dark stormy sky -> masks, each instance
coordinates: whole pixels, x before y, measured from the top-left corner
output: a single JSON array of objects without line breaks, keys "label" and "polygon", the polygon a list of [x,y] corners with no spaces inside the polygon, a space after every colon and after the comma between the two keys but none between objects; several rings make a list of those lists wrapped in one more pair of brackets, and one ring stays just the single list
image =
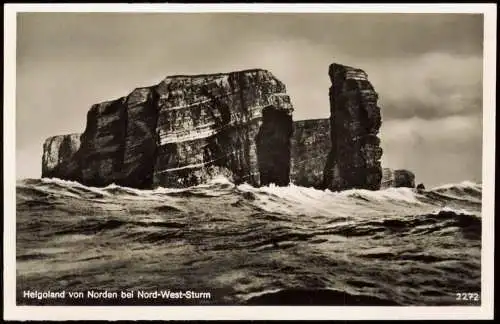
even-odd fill
[{"label": "dark stormy sky", "polygon": [[17,36],[17,79],[16,136],[17,178],[40,177],[42,144],[48,136],[84,131],[87,111],[92,104],[125,95],[136,87],[155,84],[167,75],[225,72],[256,67],[267,69],[285,83],[295,106],[294,119],[329,117],[328,89],[330,85],[327,73],[328,66],[332,61],[365,69],[380,97],[379,104],[382,108],[383,122],[380,134],[384,151],[382,162],[385,167],[411,169],[416,175],[418,181],[430,186],[465,180],[481,181],[482,127],[482,70],[483,22],[482,15],[462,14],[286,14],[259,13],[255,14],[201,13],[182,14],[92,13],[23,13],[18,15]]}]

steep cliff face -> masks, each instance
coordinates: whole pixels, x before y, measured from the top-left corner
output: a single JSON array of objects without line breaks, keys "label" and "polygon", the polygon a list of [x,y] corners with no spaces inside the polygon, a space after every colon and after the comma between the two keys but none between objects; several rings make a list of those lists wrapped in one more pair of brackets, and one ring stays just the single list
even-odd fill
[{"label": "steep cliff face", "polygon": [[314,119],[312,120],[303,120],[294,122],[294,131],[292,139],[291,174],[291,182],[295,184],[308,187],[324,188],[324,172],[328,156],[331,150],[330,128],[330,119]]},{"label": "steep cliff face", "polygon": [[43,145],[42,168],[42,177],[53,177],[68,178],[73,173],[78,172],[80,166],[74,158],[75,153],[79,150],[81,142],[80,141],[80,134],[69,134],[65,135],[53,136],[46,139]]},{"label": "steep cliff face", "polygon": [[286,185],[291,181],[297,185],[334,190],[361,188],[374,190],[379,189],[382,177],[380,140],[377,136],[381,123],[380,109],[377,105],[378,96],[363,70],[333,63],[329,68],[331,118],[292,122],[293,106],[284,84],[266,70],[257,69],[228,73],[189,76],[183,75],[167,77],[155,86],[138,88],[125,97],[93,105],[87,115],[86,129],[80,137],[76,134],[49,138],[44,145],[43,175],[78,181],[86,185],[103,186],[113,183],[134,188],[171,187],[183,187],[197,185],[221,174],[229,178],[236,184],[244,182],[257,186],[271,184]]},{"label": "steep cliff face", "polygon": [[403,169],[399,169],[395,170],[388,168],[383,168],[383,174],[381,182],[381,188],[384,189],[390,187],[402,187],[415,188],[415,176],[413,172]]},{"label": "steep cliff face", "polygon": [[138,88],[128,95],[124,102],[127,108],[125,137],[120,184],[131,187],[140,188],[150,188],[153,184],[153,174],[157,151],[157,141],[156,128],[158,117],[158,111],[157,106],[158,98],[158,94],[155,88]]},{"label": "steep cliff face", "polygon": [[87,121],[86,128],[81,138],[81,146],[79,151],[81,172],[80,177],[80,181],[85,184],[95,186],[101,186],[113,183],[120,183],[122,178],[122,171],[124,159],[125,142],[127,119],[127,112],[125,102],[127,98],[120,98],[120,99],[93,105],[87,115]]},{"label": "steep cliff face", "polygon": [[271,183],[282,186],[288,185],[290,178],[290,168],[291,146],[290,139],[293,132],[293,123],[291,115],[288,115],[285,111],[267,107],[263,111],[263,122],[257,135],[256,141],[257,145],[257,153],[260,176],[260,185],[267,185]]},{"label": "steep cliff face", "polygon": [[255,185],[274,183],[284,185],[288,183],[290,168],[290,140],[292,125],[291,115],[293,107],[284,85],[268,71],[256,69],[222,74],[168,77],[156,86],[136,89],[126,97],[92,106],[87,115],[87,126],[82,136],[80,148],[72,154],[71,160],[79,166],[78,171],[71,174],[55,174],[61,177],[79,181],[87,185],[102,186],[114,183],[135,188],[148,188],[156,186],[183,187],[199,184],[219,174],[223,174],[237,183],[246,182]]},{"label": "steep cliff face", "polygon": [[377,136],[381,123],[381,116],[380,109],[377,105],[378,96],[364,71],[351,67],[333,63],[329,68],[329,74],[332,85],[329,92],[331,113],[331,139],[332,147],[325,170],[325,185],[332,190],[341,190],[355,188],[375,190],[379,189],[382,176],[382,170],[380,162],[382,151],[379,138]]},{"label": "steep cliff face", "polygon": [[[291,124],[291,115],[293,108],[284,85],[269,72],[264,70],[251,70],[235,73],[198,76],[194,77],[184,76],[169,77],[158,86],[159,98],[159,112],[157,131],[159,140],[157,157],[154,170],[154,184],[165,186],[185,186],[201,183],[220,173],[230,177],[236,183],[247,182],[254,185],[266,184],[270,181],[283,183],[284,179],[268,179],[269,169],[273,169],[280,160],[276,160],[275,152],[266,148],[278,143],[285,145],[280,154],[289,156],[289,147],[290,135],[283,136],[283,128],[287,128],[286,124]],[[269,122],[285,126],[277,126],[269,132]],[[287,165],[279,165],[288,172]]]}]

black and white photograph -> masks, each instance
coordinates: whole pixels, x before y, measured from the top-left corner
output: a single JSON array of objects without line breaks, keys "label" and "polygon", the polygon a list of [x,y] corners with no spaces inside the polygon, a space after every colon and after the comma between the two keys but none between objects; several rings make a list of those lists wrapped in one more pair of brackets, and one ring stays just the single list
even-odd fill
[{"label": "black and white photograph", "polygon": [[398,314],[419,319],[419,307],[408,311],[407,306],[422,306],[438,318],[440,310],[449,318],[493,318],[493,256],[496,47],[496,5],[453,6],[380,10],[380,6],[352,5],[352,11],[289,6],[229,5],[183,6],[177,5],[110,5],[103,7],[46,5],[10,8],[10,46],[6,46],[4,119],[5,233],[4,245],[6,274],[4,296],[9,299],[11,317],[38,318],[27,310],[44,314],[62,311],[58,318],[91,319],[95,305],[110,319],[161,318],[200,316],[239,319],[272,313],[276,316],[305,318],[308,306],[322,306],[333,320],[336,309],[354,317],[391,319]]}]

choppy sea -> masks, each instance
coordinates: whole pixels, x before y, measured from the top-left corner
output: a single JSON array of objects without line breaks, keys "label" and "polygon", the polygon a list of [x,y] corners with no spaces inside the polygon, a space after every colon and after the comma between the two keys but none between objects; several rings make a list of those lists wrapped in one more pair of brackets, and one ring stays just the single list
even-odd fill
[{"label": "choppy sea", "polygon": [[[95,304],[190,305],[480,305],[481,281],[481,184],[466,182],[438,187],[419,192],[409,188],[391,188],[379,191],[357,190],[334,192],[296,186],[255,188],[245,184],[236,186],[223,177],[206,184],[184,189],[159,188],[154,190],[139,190],[112,185],[104,188],[88,187],[78,183],[54,179],[25,179],[17,182],[16,249],[17,304],[86,305]],[[48,298],[49,292],[82,293],[85,298]],[[105,297],[104,293],[130,292],[135,298]],[[89,296],[89,291],[100,292],[102,297]],[[165,292],[181,292],[167,298]],[[47,298],[36,298],[44,292]],[[154,298],[153,292],[164,293]]]}]

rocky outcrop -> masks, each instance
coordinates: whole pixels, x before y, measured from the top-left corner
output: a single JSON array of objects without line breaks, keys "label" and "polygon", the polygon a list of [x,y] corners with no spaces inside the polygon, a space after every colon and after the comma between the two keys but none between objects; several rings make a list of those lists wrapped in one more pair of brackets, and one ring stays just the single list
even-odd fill
[{"label": "rocky outcrop", "polygon": [[93,105],[87,115],[87,121],[86,128],[81,137],[81,146],[78,155],[81,156],[80,167],[79,181],[85,184],[96,186],[101,186],[113,183],[120,183],[122,179],[122,174],[121,172],[124,160],[123,156],[125,148],[126,124],[127,119],[125,103],[125,97],[120,99]]},{"label": "rocky outcrop", "polygon": [[324,171],[327,161],[328,156],[331,150],[330,133],[330,119],[313,119],[294,122],[294,133],[292,139],[291,174],[291,182],[295,184],[308,187],[324,188]]},{"label": "rocky outcrop", "polygon": [[130,187],[143,188],[149,188],[153,182],[154,178],[153,176],[157,150],[157,136],[156,131],[158,115],[157,107],[158,97],[158,93],[155,89],[149,88],[138,88],[128,95],[124,102],[127,109],[125,140],[123,154],[123,163],[121,173],[121,183]]},{"label": "rocky outcrop", "polygon": [[[166,78],[158,87],[159,96],[157,129],[158,139],[158,149],[154,172],[154,185],[171,186],[187,186],[204,182],[216,175],[222,173],[230,178],[236,183],[247,182],[253,185],[265,185],[271,182],[288,183],[289,162],[282,164],[283,157],[289,156],[290,138],[287,129],[291,128],[293,107],[284,85],[269,72],[264,70],[250,70],[235,73],[197,76],[180,76]],[[266,175],[271,174],[277,163],[284,172],[280,179],[269,179]],[[269,124],[273,125],[270,132]]]},{"label": "rocky outcrop", "polygon": [[42,177],[57,177],[65,179],[71,177],[71,174],[77,172],[79,166],[74,158],[75,154],[80,149],[80,134],[70,134],[66,135],[53,136],[46,139],[43,145],[42,168]]},{"label": "rocky outcrop", "polygon": [[[381,184],[381,188],[384,189],[390,187],[402,187],[415,188],[415,175],[410,171],[402,169],[395,170],[388,168],[383,168],[383,174]],[[425,189],[424,187],[420,189]]]},{"label": "rocky outcrop", "polygon": [[171,187],[185,187],[199,184],[221,174],[238,184],[244,182],[256,186],[272,184],[287,185],[290,181],[297,185],[334,190],[361,188],[375,190],[380,188],[382,178],[380,141],[377,136],[381,123],[380,109],[377,105],[378,96],[363,70],[333,63],[328,69],[331,81],[330,96],[331,118],[292,122],[293,106],[283,83],[266,70],[257,69],[221,74],[169,76],[154,86],[134,89],[129,95],[113,100],[93,105],[88,112],[85,131],[79,136],[75,134],[49,138],[44,145],[42,177],[57,177],[94,186],[103,186],[113,183],[134,188]]},{"label": "rocky outcrop", "polygon": [[168,77],[155,86],[136,89],[126,97],[94,105],[88,112],[86,128],[81,137],[81,145],[71,157],[57,162],[64,165],[69,160],[76,166],[71,174],[64,174],[63,178],[79,181],[87,185],[102,186],[114,183],[135,188],[149,188],[157,186],[184,187],[202,183],[219,174],[224,174],[236,183],[247,182],[253,185],[265,185],[271,183],[283,185],[288,184],[290,169],[290,139],[293,128],[291,115],[293,106],[286,92],[285,85],[266,70],[255,69],[222,74]]},{"label": "rocky outcrop", "polygon": [[375,190],[379,189],[382,176],[382,170],[380,161],[382,154],[379,138],[377,136],[381,123],[380,107],[377,106],[378,95],[369,81],[365,72],[359,69],[339,64],[332,64],[329,68],[329,74],[332,85],[329,90],[331,114],[331,139],[332,147],[325,170],[325,186],[332,190],[341,190],[355,188]]}]

